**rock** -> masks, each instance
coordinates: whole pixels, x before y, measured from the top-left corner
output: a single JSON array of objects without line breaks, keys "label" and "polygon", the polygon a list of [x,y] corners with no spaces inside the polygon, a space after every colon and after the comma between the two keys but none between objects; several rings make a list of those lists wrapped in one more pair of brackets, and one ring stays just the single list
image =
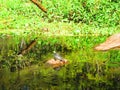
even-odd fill
[{"label": "rock", "polygon": [[46,65],[51,67],[54,68],[58,68],[63,66],[67,64],[68,64],[68,60],[64,59],[62,61],[53,59],[51,59],[47,61],[46,64]]},{"label": "rock", "polygon": [[115,34],[111,36],[104,42],[94,48],[95,50],[100,51],[106,51],[112,49],[120,49],[120,33],[116,34]]}]

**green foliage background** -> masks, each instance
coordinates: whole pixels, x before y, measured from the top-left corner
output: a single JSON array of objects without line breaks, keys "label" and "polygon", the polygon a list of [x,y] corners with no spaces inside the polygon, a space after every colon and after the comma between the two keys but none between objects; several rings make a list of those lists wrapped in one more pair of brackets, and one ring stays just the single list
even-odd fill
[{"label": "green foliage background", "polygon": [[99,26],[115,26],[120,24],[120,0],[58,0],[42,0],[42,3],[45,8],[47,8],[48,13],[46,14],[45,14],[37,8],[34,4],[30,3],[30,0],[11,0],[3,1],[5,0],[0,0],[1,5],[0,10],[1,12],[0,17],[4,18],[10,14],[16,15],[21,15],[21,14],[28,17],[35,16],[36,18],[36,14],[38,17],[42,17],[46,19],[50,22],[57,21],[68,22],[73,21],[76,23],[82,23],[91,24]]},{"label": "green foliage background", "polygon": [[120,24],[120,1],[118,0],[58,0],[60,1],[54,0],[43,0],[43,2],[46,8],[48,8],[48,11],[50,19],[60,20],[65,21],[69,21],[80,22],[88,24],[98,24],[100,26],[115,26]]}]

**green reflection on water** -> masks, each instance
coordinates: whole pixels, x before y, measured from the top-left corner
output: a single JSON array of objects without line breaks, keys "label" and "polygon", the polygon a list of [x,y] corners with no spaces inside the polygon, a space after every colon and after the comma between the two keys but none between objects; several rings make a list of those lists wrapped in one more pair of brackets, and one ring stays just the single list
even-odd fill
[{"label": "green reflection on water", "polygon": [[[61,52],[64,58],[66,58],[69,62],[69,64],[63,67],[59,70],[55,70],[50,67],[45,67],[45,63],[48,59],[53,58],[52,54],[49,50],[51,49],[46,46],[44,49],[39,49],[42,47],[38,45],[36,45],[36,46],[33,50],[22,58],[24,60],[32,60],[36,61],[36,65],[32,65],[23,69],[24,70],[16,70],[16,72],[10,72],[10,68],[8,67],[12,64],[8,62],[11,62],[15,60],[18,59],[15,55],[15,53],[19,50],[18,46],[19,42],[16,42],[13,45],[14,41],[13,39],[12,42],[7,39],[7,45],[3,40],[1,44],[0,43],[1,50],[1,54],[0,61],[6,61],[1,63],[0,62],[1,65],[6,64],[5,68],[0,70],[0,86],[1,90],[99,90],[103,89],[104,90],[119,89],[120,87],[120,72],[119,51],[102,52],[98,52],[94,51],[91,47],[95,44],[90,44],[91,42],[90,40],[88,41],[84,41],[89,39],[88,38],[84,40],[83,40],[81,40],[85,42],[80,44],[79,42],[80,47],[76,50],[76,49],[72,51],[68,52],[61,49],[62,50]],[[47,52],[49,53],[43,52],[46,48],[48,50]],[[16,41],[20,40],[16,38],[15,38]],[[63,39],[63,44],[65,44],[64,40]],[[68,45],[68,47],[72,47],[70,46]],[[94,40],[92,37],[91,39]],[[72,43],[75,44],[76,46],[76,43]],[[45,47],[45,42],[44,45]],[[43,50],[41,51],[38,50]],[[42,52],[42,56],[41,53],[41,52]]]},{"label": "green reflection on water", "polygon": [[[39,65],[33,65],[29,67],[27,67],[22,70],[14,72],[10,72],[10,70],[8,69],[0,70],[0,88],[3,90],[77,90],[96,89],[112,89],[110,88],[116,89],[120,88],[119,86],[120,84],[120,71],[119,73],[120,67],[112,67],[108,65],[110,65],[110,61],[109,63],[104,63],[104,60],[102,61],[100,61],[106,58],[102,58],[101,60],[96,59],[98,57],[89,57],[92,55],[85,55],[89,53],[86,53],[84,50],[82,54],[79,50],[76,57],[76,52],[73,52],[66,55],[65,56],[69,61],[70,63],[59,70],[53,70],[52,68],[48,67],[45,66],[45,63],[41,62],[39,62]],[[102,56],[109,53],[103,53],[105,54],[99,53]]]}]

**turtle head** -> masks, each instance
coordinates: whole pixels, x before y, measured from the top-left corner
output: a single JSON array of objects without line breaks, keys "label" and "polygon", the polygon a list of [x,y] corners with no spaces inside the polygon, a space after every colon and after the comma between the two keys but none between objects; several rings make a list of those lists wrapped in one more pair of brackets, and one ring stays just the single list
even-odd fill
[{"label": "turtle head", "polygon": [[56,51],[53,51],[53,53],[56,53]]}]

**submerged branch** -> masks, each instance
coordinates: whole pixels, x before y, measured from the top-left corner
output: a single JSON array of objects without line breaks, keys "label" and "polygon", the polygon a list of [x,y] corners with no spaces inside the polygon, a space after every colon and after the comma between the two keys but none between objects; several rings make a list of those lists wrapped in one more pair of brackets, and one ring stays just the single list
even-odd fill
[{"label": "submerged branch", "polygon": [[36,40],[32,40],[34,41],[31,41],[29,45],[24,49],[19,52],[18,55],[23,55],[29,51],[36,43]]}]

